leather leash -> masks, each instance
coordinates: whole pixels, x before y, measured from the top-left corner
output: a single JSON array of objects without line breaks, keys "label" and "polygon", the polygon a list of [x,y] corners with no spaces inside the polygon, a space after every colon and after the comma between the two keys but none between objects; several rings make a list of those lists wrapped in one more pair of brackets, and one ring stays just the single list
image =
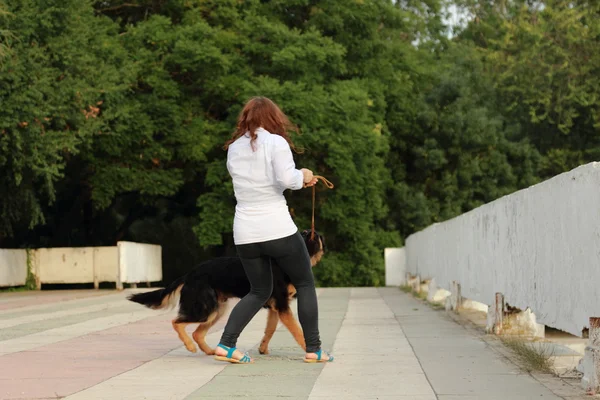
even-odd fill
[{"label": "leather leash", "polygon": [[[312,188],[312,212],[311,233],[310,240],[314,240],[315,230],[315,214],[316,192],[316,183]],[[316,179],[322,181],[328,189],[332,189],[334,188],[334,184],[324,177],[318,175],[314,175],[314,178],[318,178]]]}]

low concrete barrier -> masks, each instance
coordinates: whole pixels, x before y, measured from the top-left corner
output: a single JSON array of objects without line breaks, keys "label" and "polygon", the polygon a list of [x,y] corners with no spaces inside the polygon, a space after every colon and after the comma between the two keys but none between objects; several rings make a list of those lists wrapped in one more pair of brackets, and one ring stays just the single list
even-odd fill
[{"label": "low concrete barrier", "polygon": [[400,286],[406,283],[405,281],[406,271],[406,259],[405,248],[386,248],[384,253],[385,259],[385,286]]},{"label": "low concrete barrier", "polygon": [[28,267],[27,262],[27,251],[23,249],[0,249],[0,287],[22,286],[26,284]]},{"label": "low concrete barrier", "polygon": [[502,333],[508,305],[524,311],[521,316],[529,318],[527,323],[533,336],[539,335],[539,323],[582,337],[584,328],[589,328],[590,345],[586,348],[581,370],[584,374],[583,385],[590,393],[600,392],[600,296],[598,285],[600,278],[600,163],[590,163],[531,187],[501,198],[450,220],[431,226],[406,238],[406,271],[420,282],[434,278],[437,286],[451,292],[449,299],[450,308],[459,308],[463,297],[488,305],[488,331]]},{"label": "low concrete barrier", "polygon": [[[119,261],[118,246],[113,246],[111,247],[93,247],[93,254],[94,276],[94,282],[117,282],[117,277],[119,274]],[[161,276],[158,280],[162,280]]]},{"label": "low concrete barrier", "polygon": [[33,251],[35,254],[35,260],[33,269],[34,273],[39,283],[50,284],[85,283],[89,283],[94,282],[94,260],[92,247],[84,247],[80,248],[41,248]]},{"label": "low concrete barrier", "polygon": [[597,287],[600,277],[600,163],[590,163],[536,185],[496,200],[455,218],[429,227],[408,237],[406,241],[407,271],[424,279],[435,278],[437,285],[450,291],[454,283],[460,284],[462,296],[491,306],[495,304],[496,293],[502,293],[507,304],[522,310],[530,309],[537,317],[537,322],[580,336],[583,328],[588,326],[590,317],[600,316],[600,292]]},{"label": "low concrete barrier", "polygon": [[142,282],[153,282],[162,280],[162,250],[161,246],[128,242],[119,242],[118,246],[120,281],[123,282],[136,284]]},{"label": "low concrete barrier", "polygon": [[[37,288],[40,289],[42,284],[60,284],[93,283],[97,289],[100,282],[115,282],[118,289],[122,289],[124,283],[156,282],[162,280],[162,255],[161,246],[128,242],[118,242],[117,246],[107,247],[55,248],[42,248],[29,251],[31,271],[35,278]],[[6,250],[2,249],[0,253],[0,286],[8,287],[25,285],[27,277],[27,250]]]}]

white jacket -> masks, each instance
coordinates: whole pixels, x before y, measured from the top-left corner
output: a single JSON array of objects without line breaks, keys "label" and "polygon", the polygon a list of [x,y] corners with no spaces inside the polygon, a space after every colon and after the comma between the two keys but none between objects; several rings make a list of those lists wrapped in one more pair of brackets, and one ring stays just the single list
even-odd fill
[{"label": "white jacket", "polygon": [[282,137],[260,128],[256,130],[257,137],[252,150],[249,134],[242,136],[229,146],[227,157],[227,168],[232,178],[235,195],[237,202],[233,227],[235,245],[262,242],[286,237],[292,235],[298,230],[290,215],[283,193],[285,189],[297,190],[303,188],[303,175],[301,171],[296,169],[289,143]]}]

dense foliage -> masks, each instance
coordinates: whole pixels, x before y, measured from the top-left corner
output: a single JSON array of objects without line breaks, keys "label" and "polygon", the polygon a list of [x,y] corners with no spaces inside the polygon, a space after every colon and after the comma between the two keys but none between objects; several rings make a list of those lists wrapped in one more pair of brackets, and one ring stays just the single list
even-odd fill
[{"label": "dense foliage", "polygon": [[[454,2],[467,23],[450,37],[444,22],[445,1],[327,0],[105,0],[0,0],[0,247],[110,245],[121,239],[162,244],[166,282],[189,269],[200,260],[234,252],[231,236],[234,201],[222,146],[233,130],[237,114],[248,97],[259,94],[273,98],[303,131],[293,140],[305,150],[296,161],[335,182],[335,190],[318,189],[317,228],[326,235],[329,252],[315,271],[321,286],[378,285],[383,283],[383,247],[400,245],[407,235],[600,156],[600,6],[588,1],[460,0]],[[309,228],[311,211],[310,190],[287,193],[292,214],[300,228]]]}]

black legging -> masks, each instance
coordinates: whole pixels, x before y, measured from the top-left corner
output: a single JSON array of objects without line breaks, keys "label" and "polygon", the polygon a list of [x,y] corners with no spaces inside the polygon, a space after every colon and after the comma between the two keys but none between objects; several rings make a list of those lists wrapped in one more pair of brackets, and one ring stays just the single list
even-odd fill
[{"label": "black legging", "polygon": [[251,285],[251,290],[232,310],[222,336],[220,344],[230,347],[235,347],[240,333],[270,297],[273,289],[271,263],[272,257],[290,278],[297,292],[299,321],[303,329],[307,353],[313,353],[320,350],[321,344],[318,326],[318,306],[314,281],[308,252],[301,236],[298,232],[288,237],[265,242],[240,245],[236,246],[237,251]]}]

